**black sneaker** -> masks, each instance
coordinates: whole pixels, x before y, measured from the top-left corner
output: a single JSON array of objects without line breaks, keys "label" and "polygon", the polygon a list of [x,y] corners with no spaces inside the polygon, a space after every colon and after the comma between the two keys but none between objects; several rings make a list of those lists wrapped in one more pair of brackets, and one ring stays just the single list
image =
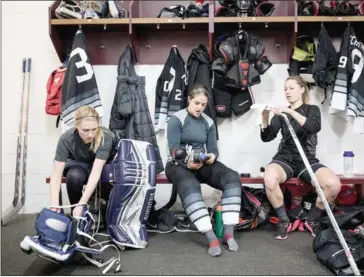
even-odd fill
[{"label": "black sneaker", "polygon": [[274,235],[274,238],[278,240],[284,240],[288,237],[288,233],[291,229],[292,228],[292,224],[289,222],[282,222],[280,221],[277,226],[277,229]]},{"label": "black sneaker", "polygon": [[146,225],[147,231],[150,232],[163,233],[161,234],[169,233],[175,231],[175,227],[176,219],[172,212],[168,210],[162,209],[164,210],[157,211],[153,214],[158,216],[155,217],[151,215]]},{"label": "black sneaker", "polygon": [[195,225],[188,219],[187,220],[181,221],[182,220],[177,220],[175,228],[177,232],[199,232]]}]

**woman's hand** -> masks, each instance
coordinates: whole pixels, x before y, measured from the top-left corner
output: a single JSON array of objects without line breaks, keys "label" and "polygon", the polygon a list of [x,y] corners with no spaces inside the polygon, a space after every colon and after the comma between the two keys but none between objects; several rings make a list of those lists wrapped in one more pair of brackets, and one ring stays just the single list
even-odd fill
[{"label": "woman's hand", "polygon": [[78,205],[80,206],[77,206],[74,208],[72,213],[73,217],[80,217],[82,214],[83,209],[83,205]]},{"label": "woman's hand", "polygon": [[210,157],[209,159],[204,162],[207,164],[213,164],[214,163],[216,159],[216,155],[212,153],[211,153],[206,154],[211,156]]},{"label": "woman's hand", "polygon": [[203,163],[196,163],[191,160],[189,160],[187,164],[187,168],[192,170],[196,170],[200,169],[203,165]]},{"label": "woman's hand", "polygon": [[272,112],[277,115],[281,115],[282,113],[291,114],[293,110],[287,107],[282,106],[280,107],[276,107],[272,108]]},{"label": "woman's hand", "polygon": [[53,207],[49,209],[52,210],[54,212],[60,213],[61,209],[59,208],[58,208]]}]

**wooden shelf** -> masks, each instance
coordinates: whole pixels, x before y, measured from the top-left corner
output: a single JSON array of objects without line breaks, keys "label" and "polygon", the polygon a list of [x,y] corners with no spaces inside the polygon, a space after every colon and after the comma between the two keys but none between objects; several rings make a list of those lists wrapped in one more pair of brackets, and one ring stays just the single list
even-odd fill
[{"label": "wooden shelf", "polygon": [[274,17],[215,17],[214,20],[215,23],[293,23],[295,20],[294,16],[276,16]]},{"label": "wooden shelf", "polygon": [[[214,23],[295,23],[295,16],[277,16],[275,17],[214,17]],[[178,18],[133,18],[131,21],[132,24],[144,25],[153,24],[209,24],[209,18],[204,17],[202,18],[188,18],[184,19]],[[129,19],[125,18],[121,19],[106,18],[104,19],[51,19],[51,25],[106,25],[129,24]],[[364,22],[364,16],[348,16],[344,17],[336,16],[298,16],[296,21],[300,23],[309,22]]]},{"label": "wooden shelf", "polygon": [[102,18],[104,19],[52,19],[50,23],[54,26],[59,25],[103,25],[108,24],[106,25],[125,24],[129,24],[129,19],[124,19],[126,18],[120,19]]},{"label": "wooden shelf", "polygon": [[[78,27],[82,28],[86,35],[89,54],[94,64],[116,64],[121,51],[128,44],[132,45],[138,62],[152,64],[163,62],[171,46],[177,44],[183,57],[187,58],[192,48],[201,43],[207,47],[212,55],[214,37],[231,30],[237,29],[237,25],[242,23],[243,27],[261,39],[265,46],[267,55],[273,63],[287,63],[295,37],[294,25],[297,21],[298,31],[317,31],[313,24],[330,22],[331,29],[339,34],[345,26],[345,22],[353,22],[353,25],[359,25],[364,21],[364,16],[348,16],[344,17],[330,16],[285,16],[282,9],[282,16],[256,17],[215,17],[211,19],[207,17],[191,18],[160,18],[152,17],[155,13],[156,7],[152,6],[154,10],[150,11],[143,5],[143,10],[133,9],[132,15],[144,15],[148,17],[85,19],[62,19],[54,18],[54,12],[58,5],[59,1],[55,1],[49,9],[49,33],[60,60],[63,61],[72,46],[73,37]],[[210,19],[214,28],[210,28]],[[153,1],[147,1],[150,5]]]},{"label": "wooden shelf", "polygon": [[180,18],[133,18],[132,20],[132,24],[181,24],[208,24],[209,17],[202,17],[200,18],[188,18],[184,19]]},{"label": "wooden shelf", "polygon": [[308,22],[319,22],[317,23],[326,22],[364,22],[364,16],[299,16],[298,15],[297,20],[299,23]]}]

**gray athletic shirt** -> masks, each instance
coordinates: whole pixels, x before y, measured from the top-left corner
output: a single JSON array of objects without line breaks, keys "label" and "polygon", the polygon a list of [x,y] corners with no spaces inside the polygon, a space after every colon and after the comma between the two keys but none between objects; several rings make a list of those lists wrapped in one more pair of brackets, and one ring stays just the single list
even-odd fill
[{"label": "gray athletic shirt", "polygon": [[198,149],[205,150],[205,144],[206,146],[207,153],[214,153],[218,158],[218,150],[217,146],[216,133],[216,127],[213,121],[210,117],[203,113],[201,115],[198,119],[194,117],[188,113],[187,109],[182,109],[172,115],[168,121],[167,132],[167,137],[169,149],[171,154],[178,148],[184,148],[186,144],[191,145],[193,149]]},{"label": "gray athletic shirt", "polygon": [[95,158],[104,160],[108,160],[113,152],[117,142],[113,133],[104,127],[100,127],[103,129],[104,140],[95,154],[90,148],[90,143],[88,144],[84,143],[78,133],[77,128],[72,128],[63,133],[59,139],[57,147],[55,156],[55,160],[61,162],[66,162],[70,160],[74,160],[82,162],[89,164],[93,164]]}]

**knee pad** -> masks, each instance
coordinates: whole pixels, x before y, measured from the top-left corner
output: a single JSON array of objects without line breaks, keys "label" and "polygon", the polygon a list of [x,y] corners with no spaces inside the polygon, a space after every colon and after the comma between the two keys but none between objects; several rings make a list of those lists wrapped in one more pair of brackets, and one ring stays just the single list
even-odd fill
[{"label": "knee pad", "polygon": [[231,188],[236,187],[240,189],[241,187],[241,181],[240,176],[236,171],[230,170],[229,172],[225,173],[222,179],[222,182],[227,185],[228,185],[228,188]]},{"label": "knee pad", "polygon": [[147,230],[145,226],[147,222],[154,199],[156,183],[156,153],[153,145],[148,142],[124,139],[119,142],[117,154],[111,164],[104,167],[103,177],[107,179],[102,180],[110,183],[113,185],[107,207],[106,216],[106,222],[109,234],[111,238],[120,247],[144,248],[148,246],[148,237]]}]

